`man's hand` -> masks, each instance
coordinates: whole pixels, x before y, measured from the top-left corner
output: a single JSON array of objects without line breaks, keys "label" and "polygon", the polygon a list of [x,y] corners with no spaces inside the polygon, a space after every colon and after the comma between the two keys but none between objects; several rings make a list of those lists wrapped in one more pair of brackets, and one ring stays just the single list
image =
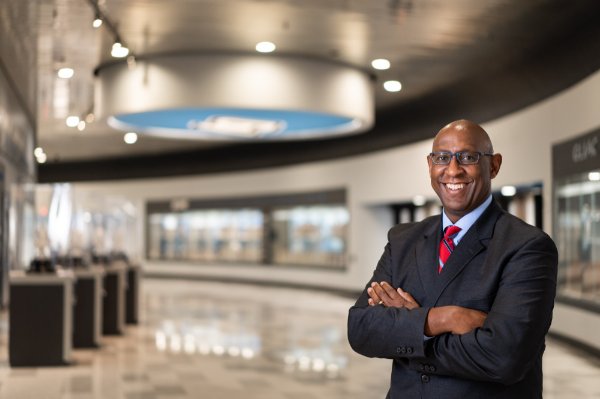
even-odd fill
[{"label": "man's hand", "polygon": [[406,308],[410,309],[419,308],[420,306],[412,296],[411,294],[401,289],[402,288],[395,289],[387,282],[384,281],[380,283],[373,282],[367,290],[370,297],[368,301],[370,306],[383,305],[387,307],[391,307]]},{"label": "man's hand", "polygon": [[456,306],[443,306],[431,308],[428,314],[425,326],[425,334],[428,336],[435,336],[445,333],[449,333],[461,335],[469,332],[479,327],[482,327],[488,315],[482,311]]}]

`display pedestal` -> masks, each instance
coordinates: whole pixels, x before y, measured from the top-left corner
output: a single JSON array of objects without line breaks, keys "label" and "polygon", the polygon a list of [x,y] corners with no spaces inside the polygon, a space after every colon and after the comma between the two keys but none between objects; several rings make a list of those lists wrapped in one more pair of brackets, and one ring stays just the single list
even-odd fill
[{"label": "display pedestal", "polygon": [[120,335],[124,333],[125,319],[125,302],[127,265],[123,262],[114,262],[104,268],[106,273],[104,279],[104,288],[105,294],[103,304],[103,328],[102,330],[104,335]]},{"label": "display pedestal", "polygon": [[139,318],[139,291],[141,275],[141,267],[138,265],[129,265],[127,272],[127,279],[126,302],[126,324],[138,324]]},{"label": "display pedestal", "polygon": [[75,286],[75,292],[76,302],[74,312],[74,322],[73,345],[76,348],[96,348],[100,346],[100,340],[102,333],[102,324],[104,292],[103,282],[104,282],[105,271],[103,267],[94,266],[89,268],[75,268],[74,273],[77,279]]},{"label": "display pedestal", "polygon": [[73,323],[73,289],[75,278],[73,272],[63,271],[52,273],[27,274],[21,271],[10,271],[9,339],[9,364],[14,367],[29,367],[66,365],[71,362]]}]

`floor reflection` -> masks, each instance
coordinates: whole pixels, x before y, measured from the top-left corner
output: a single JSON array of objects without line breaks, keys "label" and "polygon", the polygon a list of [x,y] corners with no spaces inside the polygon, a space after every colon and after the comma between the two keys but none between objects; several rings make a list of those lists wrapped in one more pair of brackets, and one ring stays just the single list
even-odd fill
[{"label": "floor reflection", "polygon": [[[0,321],[0,398],[21,399],[31,398],[100,399],[179,399],[196,398],[221,399],[345,399],[384,398],[388,388],[391,366],[389,360],[364,358],[351,351],[346,339],[346,314],[354,300],[319,291],[194,281],[149,279],[143,281],[140,314],[141,325],[128,327],[125,335],[120,337],[103,337],[101,350],[74,350],[75,365],[67,367],[30,368],[11,369],[8,365],[6,314]],[[600,363],[597,359],[549,339],[547,352],[544,358],[544,398],[600,398]]]}]

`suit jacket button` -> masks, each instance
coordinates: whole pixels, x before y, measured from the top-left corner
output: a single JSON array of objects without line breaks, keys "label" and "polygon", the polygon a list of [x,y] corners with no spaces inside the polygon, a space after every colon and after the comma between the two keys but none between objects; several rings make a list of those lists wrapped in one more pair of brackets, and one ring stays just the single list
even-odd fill
[{"label": "suit jacket button", "polygon": [[412,354],[413,353],[413,349],[412,347],[408,347],[406,351],[407,351],[408,354]]},{"label": "suit jacket button", "polygon": [[436,367],[434,365],[430,365],[430,372],[434,372],[436,371]]},{"label": "suit jacket button", "polygon": [[428,383],[430,381],[430,377],[428,375],[424,374],[423,375],[422,373],[421,378],[422,383]]},{"label": "suit jacket button", "polygon": [[401,348],[399,347],[397,347],[396,351],[399,355],[401,352]]},{"label": "suit jacket button", "polygon": [[425,371],[425,370],[427,366],[423,364],[420,364],[419,370],[420,369],[421,371]]}]

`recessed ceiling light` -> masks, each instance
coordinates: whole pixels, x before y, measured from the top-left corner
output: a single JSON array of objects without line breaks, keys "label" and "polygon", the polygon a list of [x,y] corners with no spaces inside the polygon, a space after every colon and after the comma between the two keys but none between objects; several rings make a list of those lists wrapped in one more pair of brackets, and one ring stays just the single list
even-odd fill
[{"label": "recessed ceiling light", "polygon": [[40,147],[36,147],[34,150],[34,155],[35,157],[39,157],[40,155],[44,154],[44,152],[42,148]]},{"label": "recessed ceiling light", "polygon": [[383,85],[385,90],[389,92],[398,92],[401,90],[402,86],[400,82],[395,80],[391,80],[384,82],[384,84]]},{"label": "recessed ceiling light", "polygon": [[264,42],[260,42],[256,44],[256,51],[263,53],[268,53],[272,52],[276,49],[276,45],[275,44],[271,42],[266,41]]},{"label": "recessed ceiling light", "polygon": [[86,126],[86,122],[84,120],[80,120],[77,125],[77,129],[80,131],[83,131],[84,130]]},{"label": "recessed ceiling light", "polygon": [[124,136],[124,142],[128,144],[133,144],[136,142],[137,142],[138,137],[136,133],[134,132],[127,132]]},{"label": "recessed ceiling light", "polygon": [[66,118],[66,125],[70,127],[74,127],[78,126],[80,120],[78,116],[70,116]]},{"label": "recessed ceiling light", "polygon": [[60,68],[57,73],[58,77],[60,78],[67,79],[71,78],[74,74],[74,70],[72,68],[64,67],[65,68]]},{"label": "recessed ceiling light", "polygon": [[391,65],[389,60],[385,59],[376,59],[372,61],[371,64],[374,69],[381,70],[385,70],[389,69]]}]

